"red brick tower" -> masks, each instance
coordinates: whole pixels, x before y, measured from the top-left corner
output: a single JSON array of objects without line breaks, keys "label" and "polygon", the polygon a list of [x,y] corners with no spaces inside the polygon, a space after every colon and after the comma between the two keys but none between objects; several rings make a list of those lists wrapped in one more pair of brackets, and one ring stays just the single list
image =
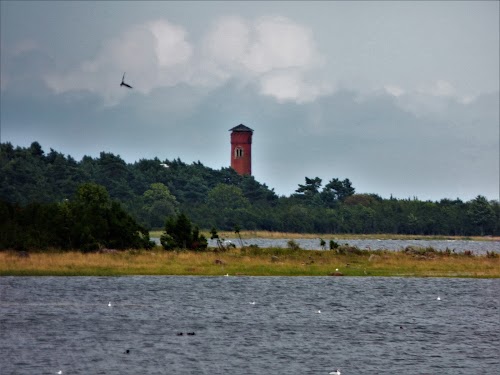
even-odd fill
[{"label": "red brick tower", "polygon": [[251,147],[253,130],[242,124],[241,124],[229,130],[233,133],[231,133],[231,166],[239,175],[251,175]]}]

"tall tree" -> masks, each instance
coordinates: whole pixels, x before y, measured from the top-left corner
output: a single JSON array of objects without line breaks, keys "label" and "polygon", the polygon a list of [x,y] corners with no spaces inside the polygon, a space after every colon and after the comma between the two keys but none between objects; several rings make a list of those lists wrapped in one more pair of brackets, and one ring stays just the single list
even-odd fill
[{"label": "tall tree", "polygon": [[135,222],[133,218],[123,210],[120,204],[111,200],[108,192],[103,186],[93,183],[89,183],[79,186],[72,205],[73,216],[78,219],[72,229],[72,236],[75,240],[77,247],[87,250],[94,250],[103,247],[110,247],[122,249],[129,247],[135,248],[139,247],[148,248],[151,246],[148,231]]},{"label": "tall tree", "polygon": [[491,232],[493,228],[494,222],[496,218],[495,212],[492,207],[484,196],[479,195],[475,199],[470,202],[468,212],[468,216],[473,227],[476,233],[483,235],[487,232]]},{"label": "tall tree", "polygon": [[305,185],[299,184],[299,188],[295,191],[300,194],[304,194],[306,196],[313,196],[319,193],[320,188],[323,180],[318,177],[312,178],[305,177]]},{"label": "tall tree", "polygon": [[162,183],[153,183],[147,191],[143,195],[143,199],[144,203],[143,208],[144,212],[148,214],[147,221],[150,226],[154,228],[159,228],[164,226],[167,217],[178,215],[179,205],[175,196],[171,194],[170,189]]},{"label": "tall tree", "polygon": [[326,184],[321,194],[322,199],[328,206],[338,201],[342,202],[348,197],[354,195],[355,191],[350,180],[346,178],[342,181],[334,177],[328,184]]}]

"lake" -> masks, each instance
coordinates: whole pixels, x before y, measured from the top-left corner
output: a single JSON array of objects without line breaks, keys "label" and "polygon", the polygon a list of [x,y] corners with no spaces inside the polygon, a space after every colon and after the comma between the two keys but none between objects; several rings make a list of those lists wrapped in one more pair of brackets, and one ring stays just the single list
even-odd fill
[{"label": "lake", "polygon": [[339,367],[343,375],[403,374],[408,375],[438,374],[443,375],[498,374],[500,367],[500,279],[324,277],[210,277],[135,276],[131,277],[0,277],[0,371],[2,375],[25,374],[117,374],[327,374]]},{"label": "lake", "polygon": [[[347,244],[351,246],[355,246],[361,249],[382,250],[392,250],[394,251],[401,250],[408,246],[424,247],[432,247],[437,250],[444,250],[448,249],[459,253],[469,250],[478,255],[485,255],[486,251],[500,253],[500,241],[482,241],[460,240],[396,240],[358,239],[337,239],[336,242],[340,244]],[[251,239],[244,239],[242,244],[247,245],[254,244],[262,248],[274,247],[287,248],[287,243],[290,239],[276,239],[255,238]],[[320,239],[293,239],[302,249],[311,250],[321,250]],[[240,248],[240,240],[235,238],[230,238],[229,240]],[[209,240],[209,247],[217,247],[217,243],[213,240]],[[329,244],[330,238],[324,237],[326,244],[326,248],[329,249]]]}]

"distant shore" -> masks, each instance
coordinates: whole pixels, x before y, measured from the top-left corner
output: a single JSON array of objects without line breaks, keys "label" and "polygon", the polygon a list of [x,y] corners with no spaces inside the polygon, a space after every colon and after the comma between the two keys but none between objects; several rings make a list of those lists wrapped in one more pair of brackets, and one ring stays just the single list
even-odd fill
[{"label": "distant shore", "polygon": [[[326,240],[369,239],[392,240],[462,240],[485,241],[500,241],[500,236],[457,236],[435,235],[418,235],[396,234],[332,234],[310,233],[295,233],[245,230],[240,232],[241,239],[261,238],[272,239],[311,239],[320,238]],[[233,231],[219,231],[218,234],[220,238],[237,238],[238,234]],[[159,238],[164,231],[159,230],[150,231],[150,236]],[[200,232],[208,238],[210,238],[210,233],[206,230]]]},{"label": "distant shore", "polygon": [[11,251],[0,252],[0,276],[121,276],[146,275],[219,276],[362,276],[438,277],[481,278],[500,278],[500,257],[496,254],[476,256],[431,251],[399,252],[381,250],[371,251],[347,248],[342,253],[328,250],[310,250],[273,248],[269,249],[254,248],[232,249],[225,252],[208,251],[204,252],[180,251],[165,251],[159,247],[152,250],[140,250],[110,251],[101,253],[63,252],[34,252],[26,253]]}]

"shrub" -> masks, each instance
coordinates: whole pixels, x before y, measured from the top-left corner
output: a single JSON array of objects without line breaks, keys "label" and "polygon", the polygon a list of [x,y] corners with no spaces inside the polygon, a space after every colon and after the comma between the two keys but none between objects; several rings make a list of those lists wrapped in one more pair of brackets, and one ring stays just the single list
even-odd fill
[{"label": "shrub", "polygon": [[287,247],[292,250],[299,250],[301,249],[299,245],[296,241],[292,240],[289,240],[287,243]]},{"label": "shrub", "polygon": [[337,248],[336,251],[340,254],[348,255],[350,254],[361,255],[363,254],[363,250],[359,249],[360,248],[354,246],[350,246],[346,244],[347,245],[342,245]]},{"label": "shrub", "polygon": [[330,250],[334,250],[336,249],[340,246],[336,241],[332,240],[329,241],[329,246]]},{"label": "shrub", "polygon": [[326,242],[322,239],[320,239],[320,246],[324,251],[326,244]]},{"label": "shrub", "polygon": [[407,246],[403,251],[404,253],[413,255],[424,256],[433,255],[437,253],[437,252],[434,248],[430,247],[422,248],[423,247],[411,246]]},{"label": "shrub", "polygon": [[185,214],[181,213],[175,218],[170,218],[166,221],[165,230],[160,239],[161,244],[165,250],[181,249],[200,250],[205,250],[209,244],[203,235],[200,235],[198,227],[192,227],[191,221],[189,219]]}]

